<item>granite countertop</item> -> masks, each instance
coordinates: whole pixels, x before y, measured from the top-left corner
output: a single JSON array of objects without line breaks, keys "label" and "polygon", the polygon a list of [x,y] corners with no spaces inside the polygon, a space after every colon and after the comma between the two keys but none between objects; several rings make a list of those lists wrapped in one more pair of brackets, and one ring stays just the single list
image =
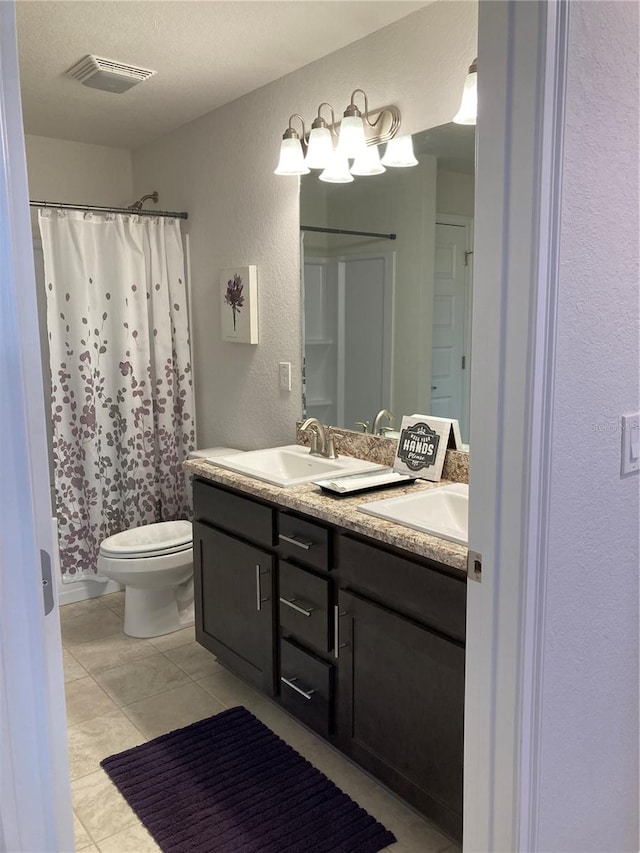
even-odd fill
[{"label": "granite countertop", "polygon": [[323,491],[317,486],[309,484],[283,488],[217,466],[212,462],[201,459],[193,459],[186,462],[185,466],[189,473],[235,489],[257,499],[262,499],[360,534],[443,564],[466,574],[467,566],[467,548],[439,537],[420,532],[396,523],[376,518],[357,510],[358,504],[436,488],[449,482],[431,483],[419,480],[409,485],[371,491],[352,496],[334,496]]}]

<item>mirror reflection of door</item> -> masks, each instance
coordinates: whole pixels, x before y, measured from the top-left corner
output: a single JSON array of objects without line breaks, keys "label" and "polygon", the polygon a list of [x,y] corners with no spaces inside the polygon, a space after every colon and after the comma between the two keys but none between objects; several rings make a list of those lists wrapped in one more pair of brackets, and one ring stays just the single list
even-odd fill
[{"label": "mirror reflection of door", "polygon": [[439,221],[436,225],[431,374],[431,402],[430,413],[438,417],[458,419],[463,441],[468,442],[468,386],[470,348],[469,343],[471,297],[470,290],[470,236],[471,224],[454,224]]}]

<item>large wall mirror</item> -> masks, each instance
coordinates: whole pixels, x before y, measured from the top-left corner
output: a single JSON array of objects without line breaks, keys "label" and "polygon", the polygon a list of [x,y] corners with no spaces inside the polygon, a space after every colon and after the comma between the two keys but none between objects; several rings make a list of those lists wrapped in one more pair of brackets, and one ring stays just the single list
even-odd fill
[{"label": "large wall mirror", "polygon": [[[385,407],[394,413],[396,428],[404,414],[428,414],[459,419],[464,443],[469,441],[469,399],[475,127],[447,124],[413,136],[417,165],[409,168],[389,168],[382,174],[356,178],[351,184],[324,183],[315,171],[301,178],[300,215],[303,255],[303,326],[306,415],[345,428],[360,429]],[[335,232],[367,232],[366,236]]]}]

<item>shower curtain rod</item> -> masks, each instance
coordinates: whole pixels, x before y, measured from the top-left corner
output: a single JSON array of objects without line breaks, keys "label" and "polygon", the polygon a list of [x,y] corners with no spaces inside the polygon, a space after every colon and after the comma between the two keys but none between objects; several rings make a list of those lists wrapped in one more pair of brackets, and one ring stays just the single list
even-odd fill
[{"label": "shower curtain rod", "polygon": [[58,209],[66,209],[93,212],[110,213],[121,213],[147,216],[166,217],[182,219],[188,219],[188,212],[179,212],[148,210],[100,206],[51,202],[30,200],[30,207],[36,207]]},{"label": "shower curtain rod", "polygon": [[384,239],[396,240],[398,236],[394,233],[382,233],[340,229],[309,226],[300,226],[301,231],[326,233],[342,235],[347,235],[373,237]]}]

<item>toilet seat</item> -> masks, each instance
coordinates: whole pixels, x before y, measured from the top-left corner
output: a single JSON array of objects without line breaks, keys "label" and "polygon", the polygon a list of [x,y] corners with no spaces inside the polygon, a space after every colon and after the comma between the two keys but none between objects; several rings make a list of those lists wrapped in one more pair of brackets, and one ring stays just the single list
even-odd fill
[{"label": "toilet seat", "polygon": [[192,548],[192,526],[189,521],[179,520],[178,521],[160,522],[130,529],[110,536],[101,543],[100,554],[105,557],[120,559],[141,559],[181,553]]}]

